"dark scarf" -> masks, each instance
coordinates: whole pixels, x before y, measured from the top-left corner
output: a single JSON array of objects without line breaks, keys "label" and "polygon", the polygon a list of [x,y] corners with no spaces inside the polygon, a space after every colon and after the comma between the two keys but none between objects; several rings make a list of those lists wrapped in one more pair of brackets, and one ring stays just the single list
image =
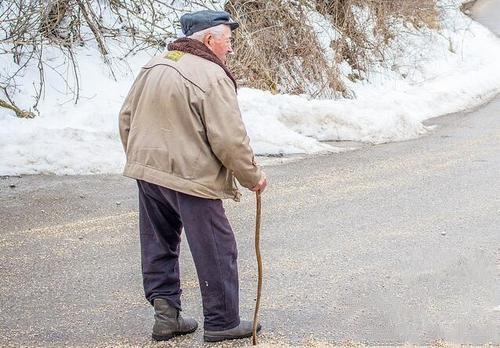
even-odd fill
[{"label": "dark scarf", "polygon": [[193,39],[187,38],[180,38],[175,41],[168,44],[168,50],[171,51],[175,50],[184,52],[192,54],[200,57],[210,61],[220,66],[224,70],[227,75],[233,82],[236,90],[237,90],[237,83],[234,77],[226,66],[207,46],[201,42]]}]

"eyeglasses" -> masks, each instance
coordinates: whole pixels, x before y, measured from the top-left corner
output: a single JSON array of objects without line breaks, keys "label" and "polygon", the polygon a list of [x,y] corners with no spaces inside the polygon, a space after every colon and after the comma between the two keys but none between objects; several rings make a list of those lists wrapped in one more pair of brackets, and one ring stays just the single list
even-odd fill
[{"label": "eyeglasses", "polygon": [[235,42],[234,37],[229,37],[231,38],[225,38],[224,41],[225,43],[231,45],[231,47],[234,43]]}]

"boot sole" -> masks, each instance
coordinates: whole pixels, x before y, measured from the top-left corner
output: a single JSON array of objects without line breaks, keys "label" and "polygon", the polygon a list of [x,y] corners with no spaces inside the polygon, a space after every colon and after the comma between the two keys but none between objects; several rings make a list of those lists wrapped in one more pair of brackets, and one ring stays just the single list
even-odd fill
[{"label": "boot sole", "polygon": [[[203,337],[205,342],[219,342],[227,340],[233,340],[247,338],[252,337],[253,333],[254,332],[250,332],[250,333],[242,335],[226,336],[220,336],[206,335],[205,333]],[[257,333],[260,333],[262,329],[259,324],[259,326],[257,329]]]},{"label": "boot sole", "polygon": [[152,336],[153,340],[158,341],[167,341],[177,336],[180,336],[192,333],[196,331],[197,329],[197,327],[189,331],[181,332],[175,332],[171,334],[163,336],[152,334]]},{"label": "boot sole", "polygon": [[235,336],[210,336],[204,335],[204,341],[207,342],[218,342],[226,340],[231,340],[247,338],[252,336],[252,332],[248,334]]}]

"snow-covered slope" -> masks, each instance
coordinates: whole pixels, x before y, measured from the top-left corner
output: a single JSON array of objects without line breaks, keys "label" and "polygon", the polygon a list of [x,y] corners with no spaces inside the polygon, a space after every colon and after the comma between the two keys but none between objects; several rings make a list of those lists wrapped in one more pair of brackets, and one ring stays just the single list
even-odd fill
[{"label": "snow-covered slope", "polygon": [[[322,100],[309,100],[306,96],[275,95],[257,90],[244,88],[239,91],[240,106],[256,154],[270,154],[313,153],[338,150],[320,141],[327,140],[350,140],[377,143],[411,139],[428,131],[421,123],[425,119],[477,106],[500,91],[500,39],[461,13],[458,0],[440,1],[443,12],[442,29],[438,31],[405,29],[407,33],[394,43],[387,53],[391,60],[389,67],[381,65],[370,72],[370,82],[351,83],[348,87],[356,94],[356,99]],[[74,105],[74,95],[64,87],[63,79],[75,79],[70,70],[61,75],[55,71],[47,71],[45,96],[38,106],[41,116],[31,120],[19,119],[7,109],[0,109],[0,175],[44,173],[67,174],[109,173],[120,172],[125,160],[119,139],[117,117],[121,104],[140,66],[149,59],[148,54],[142,53],[126,60],[112,62],[117,81],[113,79],[107,66],[102,63],[96,48],[77,48],[78,68],[82,76],[79,81],[81,89],[78,104]],[[33,77],[38,73],[35,67],[29,67],[21,81],[22,96],[18,100],[29,100],[33,93]],[[65,59],[58,51],[49,49],[46,56],[55,67]],[[16,69],[7,57],[0,56],[0,69]],[[117,46],[113,48],[117,52],[121,49]]]}]

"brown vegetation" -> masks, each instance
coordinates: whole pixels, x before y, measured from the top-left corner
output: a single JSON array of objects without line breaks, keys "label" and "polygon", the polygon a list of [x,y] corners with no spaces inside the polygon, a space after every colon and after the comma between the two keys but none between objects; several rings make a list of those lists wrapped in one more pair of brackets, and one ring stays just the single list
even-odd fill
[{"label": "brown vegetation", "polygon": [[[235,0],[229,0],[226,4],[226,8],[241,24],[241,29],[236,32],[236,47],[237,59],[232,62],[232,68],[239,80],[248,86],[269,90],[274,92],[307,93],[313,97],[329,97],[333,95],[349,95],[337,71],[337,64],[346,61],[355,72],[348,77],[354,80],[361,77],[375,59],[383,59],[383,50],[398,33],[393,26],[395,19],[401,19],[410,23],[417,28],[425,27],[436,28],[438,24],[437,12],[434,0],[409,1],[405,0],[332,0],[296,1]],[[341,35],[330,43],[336,57],[333,62],[328,62],[307,19],[306,13],[311,10],[316,10],[327,18]],[[367,12],[366,18],[361,19],[355,10]]]},{"label": "brown vegetation", "polygon": [[345,88],[341,82],[335,65],[327,62],[324,53],[319,44],[313,29],[308,23],[306,12],[307,8],[290,1],[263,1],[229,0],[226,4],[226,10],[232,14],[236,20],[240,22],[240,28],[235,33],[235,45],[236,59],[231,62],[231,68],[241,82],[245,85],[274,92],[307,93],[313,96],[330,96],[336,92],[345,92]]}]

